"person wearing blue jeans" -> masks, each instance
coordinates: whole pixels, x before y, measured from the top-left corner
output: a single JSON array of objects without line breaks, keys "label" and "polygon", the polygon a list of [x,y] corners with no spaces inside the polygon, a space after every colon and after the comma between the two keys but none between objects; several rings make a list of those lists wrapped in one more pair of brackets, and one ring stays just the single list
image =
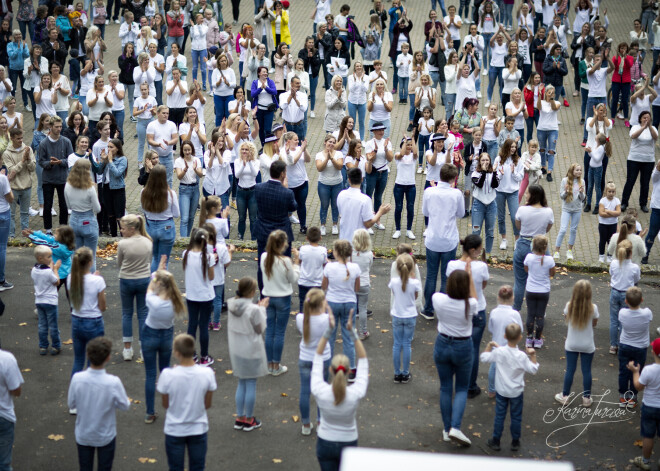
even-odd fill
[{"label": "person wearing blue jeans", "polygon": [[569,397],[574,377],[577,367],[578,358],[579,356],[583,380],[583,390],[582,394],[583,398],[590,398],[591,394],[592,380],[592,373],[591,371],[594,352],[589,353],[566,350],[566,370],[564,378],[562,393],[563,397]]},{"label": "person wearing blue jeans", "polygon": [[[138,146],[137,153],[138,163],[140,166],[143,162],[144,151],[144,147],[146,142],[146,138],[147,126],[153,121],[153,117],[151,111],[147,111],[149,117],[143,118],[145,112],[140,113],[137,117],[136,129],[138,137]],[[144,84],[141,88],[145,88],[148,96],[148,85]],[[134,114],[131,116],[135,116]]]},{"label": "person wearing blue jeans", "polygon": [[490,203],[486,204],[475,197],[473,199],[471,215],[473,234],[480,235],[483,227],[485,234],[485,246],[486,254],[491,254],[494,241],[494,230],[498,207],[496,201],[491,201]]},{"label": "person wearing blue jeans", "polygon": [[81,317],[74,314],[71,316],[72,330],[72,336],[74,351],[74,358],[71,376],[78,372],[83,370],[86,356],[86,347],[88,342],[93,339],[104,335],[104,324],[102,316],[94,317]]},{"label": "person wearing blue jeans", "polygon": [[183,470],[185,461],[185,450],[188,449],[189,471],[198,470],[205,470],[205,461],[207,450],[207,433],[202,434],[189,436],[174,436],[165,434],[165,449],[170,470]]},{"label": "person wearing blue jeans", "polygon": [[199,199],[199,183],[179,183],[179,204],[181,213],[180,226],[180,235],[183,237],[189,237],[193,227]]},{"label": "person wearing blue jeans", "polygon": [[[511,398],[503,396],[496,392],[496,406],[492,440],[499,448],[499,443],[503,432],[507,409],[510,408],[510,417],[511,423],[510,428],[512,440],[512,448],[516,446],[520,447],[520,443],[522,425],[523,403],[523,393],[516,397]],[[489,446],[491,442],[489,439]]]},{"label": "person wearing blue jeans", "polygon": [[137,316],[139,328],[139,333],[140,343],[142,340],[141,334],[147,317],[148,311],[145,298],[151,278],[136,279],[120,278],[120,293],[122,309],[122,333],[125,351],[129,349],[132,357],[133,327],[133,307],[135,302]]},{"label": "person wearing blue jeans", "polygon": [[52,350],[51,354],[57,354],[61,348],[60,332],[58,326],[58,306],[55,304],[37,303],[36,305],[38,316],[38,325],[39,349],[44,351],[44,355],[49,346],[48,335],[50,334]]},{"label": "person wearing blue jeans", "polygon": [[[344,187],[342,182],[330,186],[319,181],[317,185],[318,194],[320,199],[320,222],[322,227],[325,227],[327,218],[328,208],[331,207],[333,228],[338,225],[339,217],[339,212],[337,204],[337,197]],[[340,157],[342,152],[337,152]]]},{"label": "person wearing blue jeans", "polygon": [[[169,259],[176,237],[176,230],[175,223],[172,217],[160,220],[146,219],[147,232],[152,239],[153,245],[152,252],[151,273],[155,272],[158,268],[161,257],[165,254],[169,263]],[[179,217],[179,209],[177,204],[175,217]],[[173,205],[172,210],[176,209]]]},{"label": "person wearing blue jeans", "polygon": [[300,222],[300,228],[307,228],[306,213],[306,198],[307,200],[309,186],[307,180],[303,184],[298,186],[294,188],[288,188],[293,191],[296,202],[298,207],[297,212],[298,218]]},{"label": "person wearing blue jeans", "polygon": [[239,240],[243,240],[245,236],[246,226],[246,216],[249,211],[251,239],[256,241],[256,237],[254,234],[254,229],[256,222],[258,209],[256,200],[254,196],[254,187],[248,188],[243,188],[239,185],[236,198],[237,206],[237,210],[239,215],[238,228],[238,232]]},{"label": "person wearing blue jeans", "polygon": [[621,329],[621,325],[619,321],[619,311],[627,306],[626,303],[626,290],[611,288],[611,292],[609,301],[610,307],[610,324],[609,328],[610,346],[610,352],[611,354],[613,348],[615,353],[618,351],[619,345],[619,337]]},{"label": "person wearing blue jeans", "polygon": [[486,324],[486,313],[485,309],[472,316],[472,335],[471,337],[473,349],[473,360],[468,387],[468,397],[473,397],[480,393],[481,390],[477,384],[477,379],[479,364],[479,358],[480,346]]},{"label": "person wearing blue jeans", "polygon": [[431,0],[431,8],[432,10],[436,10],[436,6],[438,5],[440,6],[443,17],[447,15],[445,7],[445,0]]},{"label": "person wearing blue jeans", "polygon": [[[628,368],[629,362],[634,362],[637,367],[638,365],[640,370],[643,370],[646,360],[648,347],[636,347],[622,343],[618,347],[619,370],[618,381],[618,387],[619,397],[629,401],[637,401],[637,397],[638,391],[635,387],[633,380],[632,372]],[[644,322],[643,318],[642,320],[634,322]],[[629,403],[628,407],[632,407]]]},{"label": "person wearing blue jeans", "polygon": [[98,469],[102,469],[111,470],[112,468],[116,446],[116,436],[111,442],[104,446],[100,447],[85,446],[83,445],[77,444],[77,452],[80,469],[94,469],[94,460],[95,452],[97,455]]},{"label": "person wearing blue jeans", "polygon": [[416,324],[416,318],[392,316],[393,344],[393,364],[395,377],[400,377],[409,378],[411,358],[411,344]]},{"label": "person wearing blue jeans", "polygon": [[499,90],[500,100],[502,95],[503,81],[502,73],[504,69],[504,66],[500,67],[491,65],[488,70],[489,80],[487,88],[487,93],[488,101],[492,102],[493,93],[496,80],[499,86]]},{"label": "person wearing blue jeans", "polygon": [[473,345],[470,337],[460,338],[438,334],[434,348],[434,358],[440,381],[440,405],[442,418],[444,425],[443,433],[447,434],[455,429],[460,433],[460,429],[467,400],[467,395],[473,359]]},{"label": "person wearing blue jeans", "polygon": [[[649,255],[655,239],[660,231],[660,208],[651,207],[651,213],[648,232],[645,240],[646,250],[646,254],[641,261],[642,264],[647,264]],[[660,177],[660,170],[658,170],[660,164],[656,164],[656,167],[653,172],[652,177],[654,180],[654,190],[658,184],[659,186],[658,180]],[[653,207],[653,202],[651,204]]]},{"label": "person wearing blue jeans", "polygon": [[[359,128],[360,140],[364,141],[365,131],[365,118],[367,109],[366,105],[366,101],[360,104],[355,104],[350,101],[347,103],[349,116],[353,119],[354,123],[359,123]],[[413,96],[413,102],[414,100],[414,94]]]},{"label": "person wearing blue jeans", "polygon": [[[8,242],[10,227],[11,212],[8,207],[6,211],[0,212],[0,286],[4,285],[5,289],[9,289],[13,287],[13,284],[7,282],[5,276],[5,270],[7,246]],[[6,188],[9,192],[3,196],[6,201],[5,205],[8,206],[13,200],[13,195],[7,182]]]},{"label": "person wearing blue jeans", "polygon": [[[300,389],[299,406],[301,414],[301,421],[303,425],[307,425],[311,424],[311,409],[310,405],[311,389],[311,373],[313,362],[311,361],[299,360],[298,364],[300,376]],[[323,376],[325,381],[327,381],[329,368],[331,363],[330,359],[323,361]],[[317,421],[320,421],[320,410],[317,406]]]},{"label": "person wearing blue jeans", "polygon": [[169,367],[172,351],[172,344],[174,335],[174,328],[153,328],[146,324],[142,327],[141,334],[141,345],[146,377],[145,386],[146,420],[155,416],[155,395],[157,374],[161,373],[165,368]]},{"label": "person wearing blue jeans", "polygon": [[[547,170],[548,175],[551,175],[554,167],[556,147],[558,136],[558,130],[542,130],[537,128],[537,136],[540,148],[539,152],[541,155],[542,167]],[[547,181],[551,181],[550,176]]]},{"label": "person wearing blue jeans", "polygon": [[355,347],[351,332],[349,332],[347,325],[350,317],[354,320],[357,312],[357,302],[346,302],[342,303],[328,302],[336,321],[336,325],[329,340],[331,347],[331,356],[335,355],[335,341],[338,328],[341,326],[343,349],[343,353],[349,360],[351,371],[356,369]]},{"label": "person wearing blue jeans", "polygon": [[[0,417],[0,466],[4,469],[11,470],[12,456],[15,432],[15,422],[8,420],[3,417]],[[20,383],[18,388],[9,392],[12,396],[16,396],[20,395]]]},{"label": "person wearing blue jeans", "polygon": [[[284,346],[285,335],[291,308],[291,295],[286,296],[270,296],[268,305],[266,309],[267,317],[267,322],[265,336],[266,357],[269,365],[273,364],[272,369],[275,371],[287,371],[280,363]],[[252,417],[252,414],[239,414],[239,417],[243,416]]]},{"label": "person wearing blue jeans", "polygon": [[424,289],[425,306],[422,314],[431,319],[433,318],[433,308],[431,298],[436,291],[438,272],[440,270],[441,280],[440,292],[445,292],[447,279],[446,270],[448,263],[455,258],[457,245],[452,249],[445,252],[436,252],[427,248],[426,252],[427,256],[427,270]]},{"label": "person wearing blue jeans", "polygon": [[15,237],[16,229],[15,218],[16,210],[19,209],[20,217],[20,230],[22,231],[29,228],[29,215],[31,196],[31,188],[20,190],[12,190],[14,198],[10,206],[10,210],[11,214],[10,218],[10,230],[9,237]]},{"label": "person wearing blue jeans", "polygon": [[403,201],[405,196],[406,202],[407,223],[406,228],[407,232],[412,232],[413,221],[415,213],[414,204],[415,206],[416,190],[416,185],[404,185],[395,183],[393,192],[395,203],[395,231],[401,231],[401,220],[403,208]]},{"label": "person wearing blue jeans", "polygon": [[498,224],[498,231],[503,241],[502,246],[506,238],[506,225],[505,221],[506,217],[506,205],[509,209],[509,213],[515,238],[517,239],[519,235],[519,231],[516,227],[515,219],[515,215],[518,209],[519,204],[518,199],[519,191],[509,192],[496,191],[497,220]]},{"label": "person wearing blue jeans", "polygon": [[92,251],[94,262],[93,260],[92,270],[96,271],[95,259],[99,235],[99,228],[97,218],[93,210],[79,211],[72,210],[71,218],[69,222],[75,234],[76,248],[87,247]]},{"label": "person wearing blue jeans", "polygon": [[596,167],[588,166],[588,182],[586,204],[585,211],[588,211],[591,207],[591,203],[593,191],[595,186],[596,192],[596,204],[594,210],[594,214],[598,214],[599,203],[602,197],[601,182],[603,174],[603,168],[601,164],[600,166]]},{"label": "person wearing blue jeans", "polygon": [[520,311],[521,309],[525,293],[527,278],[527,272],[525,271],[524,262],[526,256],[532,252],[531,247],[532,241],[532,237],[526,237],[520,236],[516,242],[515,246],[513,259],[514,279],[514,310]]}]

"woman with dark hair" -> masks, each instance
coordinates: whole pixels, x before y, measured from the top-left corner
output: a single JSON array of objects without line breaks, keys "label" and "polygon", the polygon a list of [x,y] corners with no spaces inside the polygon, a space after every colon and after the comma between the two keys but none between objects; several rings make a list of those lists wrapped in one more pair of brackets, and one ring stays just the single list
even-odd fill
[{"label": "woman with dark hair", "polygon": [[319,77],[319,72],[323,61],[320,58],[319,51],[315,46],[315,41],[313,36],[308,36],[305,41],[305,47],[298,52],[298,58],[304,61],[304,70],[309,73],[310,87],[310,117],[314,119],[315,115],[314,113],[316,98],[316,93]]},{"label": "woman with dark hair", "polygon": [[[560,44],[554,44],[545,59],[543,66],[544,82],[546,86],[551,85],[555,87],[557,97],[561,97],[564,90],[563,79],[568,73],[567,65],[565,60],[560,53],[562,49]],[[564,102],[564,106],[568,106],[568,103],[565,98]]]},{"label": "woman with dark hair", "polygon": [[129,109],[133,110],[134,97],[140,96],[139,89],[136,95],[135,91],[134,70],[138,65],[138,60],[135,53],[134,44],[129,42],[124,45],[122,54],[118,59],[118,63],[120,71],[118,79],[120,83],[124,85],[126,95],[128,99]]},{"label": "woman with dark hair", "polygon": [[215,124],[215,126],[219,126],[224,118],[229,116],[228,104],[233,96],[234,89],[237,85],[235,73],[229,66],[228,59],[225,54],[220,54],[217,60],[217,68],[213,69],[212,80],[214,88]]},{"label": "woman with dark hair", "polygon": [[634,63],[634,58],[628,54],[629,48],[628,44],[624,42],[618,45],[617,50],[617,54],[610,59],[614,70],[611,81],[612,100],[610,104],[611,116],[613,123],[616,118],[625,120],[625,126],[629,128],[628,116],[629,108],[628,108],[631,85],[631,69]]},{"label": "woman with dark hair", "polygon": [[[404,10],[402,16],[393,24],[393,36],[394,40],[391,43],[389,54],[388,54],[394,64],[397,57],[401,52],[402,45],[406,43],[410,46],[412,43],[410,37],[410,33],[413,27],[413,23],[407,16],[407,10]],[[392,93],[396,93],[398,86],[398,69],[395,64],[393,71],[393,88]]]},{"label": "woman with dark hair", "polygon": [[515,216],[515,224],[520,234],[515,247],[513,261],[514,279],[514,303],[513,308],[518,311],[521,309],[528,275],[524,263],[526,257],[531,251],[533,238],[538,235],[546,235],[554,224],[554,216],[552,208],[548,207],[545,191],[540,185],[530,185],[527,189],[527,201],[526,205],[519,207]]},{"label": "woman with dark hair", "polygon": [[75,145],[78,137],[83,136],[89,136],[89,130],[85,123],[84,117],[82,113],[78,111],[73,111],[68,117],[66,121],[66,128],[63,129],[62,134],[65,138],[66,137]]},{"label": "woman with dark hair", "polygon": [[124,216],[126,204],[126,198],[124,178],[127,172],[128,160],[124,154],[122,143],[119,139],[111,139],[108,144],[108,151],[101,150],[101,159],[97,168],[95,168],[95,172],[103,176],[104,181],[108,181],[109,184],[102,186],[104,190],[102,196],[104,209],[107,213],[111,237],[117,237],[117,231],[119,224],[119,220]]},{"label": "woman with dark hair", "polygon": [[[104,121],[110,123],[110,138],[119,139],[120,136],[118,127],[115,120],[114,116],[111,111],[106,111],[102,113],[98,122],[102,122]],[[94,143],[100,138],[100,134],[96,126],[92,129],[91,127],[90,140],[90,147],[93,147]]]},{"label": "woman with dark hair", "polygon": [[256,116],[259,126],[259,136],[263,146],[266,134],[271,130],[274,113],[278,108],[277,91],[275,83],[268,76],[268,68],[262,66],[257,69],[258,79],[253,81],[251,85],[251,92],[252,106],[257,109]]},{"label": "woman with dark hair", "polygon": [[290,52],[289,46],[287,42],[282,42],[276,47],[276,51],[273,60],[274,60],[275,70],[274,80],[278,94],[278,98],[287,88],[287,75],[294,67],[294,63],[293,56]]},{"label": "woman with dark hair", "polygon": [[334,47],[332,51],[328,51],[325,56],[326,68],[331,76],[339,75],[342,79],[344,87],[347,87],[348,73],[351,63],[350,56],[347,45],[342,37],[338,37],[333,40]]},{"label": "woman with dark hair", "polygon": [[622,211],[626,210],[634,186],[639,175],[640,181],[639,203],[641,211],[648,213],[648,202],[649,184],[655,163],[655,145],[658,138],[658,129],[651,125],[651,116],[650,112],[645,110],[640,113],[639,118],[639,124],[632,126],[630,131],[631,143],[627,161],[626,182],[622,193],[621,206]]},{"label": "woman with dark hair", "polygon": [[530,75],[523,89],[523,94],[527,111],[527,117],[525,118],[525,122],[527,129],[527,134],[526,141],[528,142],[533,138],[534,126],[538,126],[539,118],[539,112],[536,108],[539,97],[544,98],[545,88],[540,75],[537,71],[533,71]]}]

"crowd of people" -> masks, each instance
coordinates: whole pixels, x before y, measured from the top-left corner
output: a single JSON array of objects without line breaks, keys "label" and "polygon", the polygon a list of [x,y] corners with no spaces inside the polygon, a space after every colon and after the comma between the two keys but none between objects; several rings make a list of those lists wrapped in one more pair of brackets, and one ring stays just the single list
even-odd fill
[{"label": "crowd of people", "polygon": [[[440,379],[444,440],[470,445],[460,426],[466,400],[482,392],[477,383],[479,360],[491,363],[487,393],[498,402],[491,448],[499,450],[504,416],[511,407],[513,450],[520,449],[523,373],[536,373],[552,276],[568,231],[567,261],[581,258],[574,245],[583,213],[598,217],[599,262],[611,267],[610,353],[620,358],[619,391],[622,407],[636,407],[638,391],[658,374],[645,364],[651,317],[636,286],[660,228],[660,164],[654,159],[660,116],[660,22],[657,4],[646,0],[628,38],[618,43],[608,36],[609,19],[603,1],[528,0],[513,10],[514,0],[461,0],[460,7],[433,2],[421,35],[401,0],[374,0],[369,18],[354,18],[350,5],[333,6],[332,0],[316,0],[312,15],[295,18],[314,22],[301,50],[293,51],[289,1],[255,0],[253,22],[238,25],[241,2],[232,0],[233,22],[224,20],[221,1],[159,0],[48,2],[19,1],[14,31],[11,2],[0,6],[0,99],[4,106],[0,122],[0,292],[14,287],[4,274],[8,239],[24,235],[37,245],[32,273],[39,321],[39,354],[58,355],[62,349],[58,326],[58,290],[63,285],[71,312],[74,353],[69,408],[77,416],[76,433],[81,469],[88,469],[95,453],[111,466],[114,449],[114,410],[129,407],[119,379],[103,373],[112,345],[104,336],[105,280],[95,269],[99,235],[117,237],[124,361],[134,359],[133,322],[134,302],[139,324],[139,355],[145,362],[146,424],[156,421],[155,391],[162,393],[169,468],[182,470],[185,447],[193,469],[203,469],[214,378],[210,373],[209,331],[219,331],[225,308],[232,368],[237,378],[235,430],[252,431],[262,425],[254,414],[257,377],[286,374],[282,354],[293,295],[298,291],[302,434],[311,435],[310,395],[319,406],[317,454],[322,469],[337,469],[342,447],[357,445],[356,408],[368,384],[368,363],[362,340],[366,340],[373,230],[386,230],[381,218],[392,209],[385,193],[390,187],[394,202],[393,240],[424,238],[426,274],[422,280],[410,244],[400,243],[391,273],[394,383],[410,383],[411,346],[417,315],[439,322],[434,357]],[[566,380],[555,400],[566,405],[579,355],[584,378],[583,407],[591,406],[592,328],[599,317],[587,282],[579,282],[565,311],[568,323]],[[581,100],[582,160],[571,163],[557,190],[553,182],[562,108],[569,107],[567,88]],[[227,240],[234,210],[238,240],[256,240],[259,260],[255,278],[241,278],[236,297],[225,297],[225,273],[235,249]],[[485,295],[497,221],[500,251],[513,247],[513,285],[499,288],[497,305],[487,322]],[[630,140],[622,198],[607,173],[613,126],[628,129]],[[179,219],[179,236],[191,238],[183,257],[185,301],[168,269]],[[319,92],[324,93],[323,142],[312,157],[307,135]],[[139,168],[140,214],[125,214],[128,168]],[[2,364],[12,368],[6,390],[18,396],[22,379],[11,354],[3,351]],[[547,205],[550,191],[561,198],[560,229],[552,252],[548,235],[558,209]],[[307,211],[313,171],[320,203],[318,225]],[[417,191],[422,191],[423,235],[413,232]],[[105,41],[109,34],[118,34],[122,49],[115,65]],[[409,125],[403,135],[394,135],[395,103]],[[335,241],[331,252],[320,242],[327,233],[329,209]],[[187,335],[174,338],[175,320],[187,314]],[[471,217],[471,232],[461,237],[456,220]],[[295,225],[307,241],[300,249],[293,248]],[[335,337],[340,325],[344,355],[335,355]],[[645,230],[637,219],[637,210],[652,214]],[[30,218],[43,217],[43,231],[30,230]],[[107,394],[91,397],[90,384],[102,384]],[[480,355],[486,325],[494,339]],[[648,470],[648,443],[636,464]],[[136,159],[123,151],[126,142],[137,143]],[[205,122],[205,106],[214,109],[214,125]],[[639,206],[629,203],[639,178]],[[34,124],[17,109],[19,95]],[[168,369],[172,353],[185,368]],[[11,406],[0,421],[16,422]],[[527,321],[524,327],[519,314],[526,300]],[[30,206],[35,185],[39,210]],[[513,238],[507,238],[507,206]],[[516,346],[524,338],[529,357]],[[487,81],[483,107],[481,81]]]}]

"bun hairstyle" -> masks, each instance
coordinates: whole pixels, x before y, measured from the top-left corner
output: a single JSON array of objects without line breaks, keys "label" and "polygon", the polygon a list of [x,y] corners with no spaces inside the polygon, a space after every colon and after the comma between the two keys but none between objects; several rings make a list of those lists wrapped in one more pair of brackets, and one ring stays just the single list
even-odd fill
[{"label": "bun hairstyle", "polygon": [[513,288],[509,285],[502,285],[498,291],[498,299],[504,301],[510,301],[513,297]]},{"label": "bun hairstyle", "polygon": [[254,278],[250,277],[244,277],[239,280],[238,285],[236,292],[236,298],[252,298],[257,290],[258,287],[257,282]]},{"label": "bun hairstyle", "polygon": [[202,277],[206,282],[208,268],[207,245],[209,238],[209,234],[205,229],[197,228],[198,229],[193,229],[188,246],[183,257],[183,268],[186,269],[188,256],[193,249],[198,249],[202,254],[201,258],[202,268]]},{"label": "bun hairstyle", "polygon": [[334,404],[337,405],[341,404],[345,398],[347,383],[347,378],[350,371],[350,363],[348,357],[342,354],[337,354],[332,359],[330,369],[330,380],[332,387],[333,394],[335,399]]},{"label": "bun hairstyle", "polygon": [[469,234],[463,239],[459,241],[462,247],[463,253],[469,255],[470,251],[482,247],[483,242],[481,237],[477,234]]},{"label": "bun hairstyle", "polygon": [[320,288],[312,288],[307,294],[304,301],[303,310],[303,339],[305,343],[308,343],[311,335],[310,320],[312,313],[320,312],[323,309],[325,301],[325,294]]}]

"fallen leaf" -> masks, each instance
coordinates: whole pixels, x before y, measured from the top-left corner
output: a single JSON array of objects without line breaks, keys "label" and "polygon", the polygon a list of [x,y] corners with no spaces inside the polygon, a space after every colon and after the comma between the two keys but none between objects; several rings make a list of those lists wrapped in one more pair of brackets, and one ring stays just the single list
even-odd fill
[{"label": "fallen leaf", "polygon": [[228,376],[229,375],[233,374],[233,370],[229,369],[225,370],[225,372]]},{"label": "fallen leaf", "polygon": [[25,326],[28,324],[25,322],[21,323],[19,323],[19,326]]},{"label": "fallen leaf", "polygon": [[635,440],[633,444],[633,446],[636,446],[641,448],[643,445],[643,441],[641,440]]},{"label": "fallen leaf", "polygon": [[29,372],[32,370],[29,368],[27,368],[20,371],[24,372]]},{"label": "fallen leaf", "polygon": [[473,432],[472,435],[478,438],[481,438],[481,433],[479,432]]},{"label": "fallen leaf", "polygon": [[283,392],[282,394],[281,392],[281,396],[284,397],[288,397],[288,394]]},{"label": "fallen leaf", "polygon": [[239,281],[239,279],[233,279],[234,282],[238,283]]},{"label": "fallen leaf", "polygon": [[381,333],[387,333],[390,331],[387,329],[383,329],[382,328]]},{"label": "fallen leaf", "polygon": [[282,463],[282,460],[277,458],[273,458],[272,461],[273,463],[278,464]]},{"label": "fallen leaf", "polygon": [[65,345],[69,345],[73,344],[73,340],[72,339],[68,339],[68,340],[61,342]]},{"label": "fallen leaf", "polygon": [[293,422],[296,423],[300,420],[299,416],[295,415],[293,415],[292,418]]},{"label": "fallen leaf", "polygon": [[62,440],[65,438],[64,435],[57,434],[51,434],[46,437],[50,440],[57,441]]}]

